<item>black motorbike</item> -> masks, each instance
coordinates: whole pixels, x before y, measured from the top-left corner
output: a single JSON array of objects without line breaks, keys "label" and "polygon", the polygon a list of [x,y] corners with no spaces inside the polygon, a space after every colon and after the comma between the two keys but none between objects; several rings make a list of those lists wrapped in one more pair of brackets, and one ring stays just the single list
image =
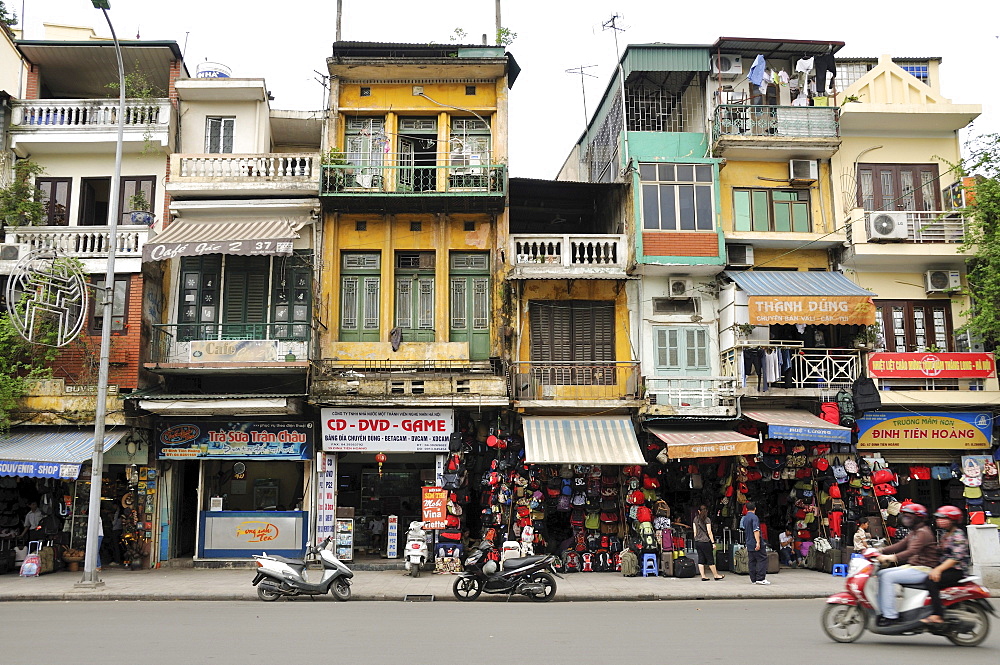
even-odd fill
[{"label": "black motorbike", "polygon": [[520,558],[508,558],[500,567],[494,557],[487,556],[496,549],[491,543],[485,541],[471,551],[464,564],[464,570],[454,582],[453,593],[457,600],[470,601],[477,599],[482,593],[493,594],[522,594],[534,601],[545,602],[553,599],[557,587],[555,577],[563,578],[555,572],[554,565],[556,558],[554,554],[537,555]]}]

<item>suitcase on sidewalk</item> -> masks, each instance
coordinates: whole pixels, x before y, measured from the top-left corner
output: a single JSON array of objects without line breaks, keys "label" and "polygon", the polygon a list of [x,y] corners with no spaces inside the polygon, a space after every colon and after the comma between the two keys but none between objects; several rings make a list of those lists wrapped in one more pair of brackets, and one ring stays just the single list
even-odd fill
[{"label": "suitcase on sidewalk", "polygon": [[674,573],[674,560],[672,552],[664,552],[660,554],[660,575],[666,577],[673,577]]},{"label": "suitcase on sidewalk", "polygon": [[717,571],[731,571],[733,559],[732,556],[733,552],[731,530],[725,527],[722,534],[722,542],[717,545],[717,550],[715,554],[716,562]]},{"label": "suitcase on sidewalk", "polygon": [[734,549],[733,559],[732,572],[742,575],[749,575],[748,556],[748,552],[745,546],[740,546]]},{"label": "suitcase on sidewalk", "polygon": [[51,546],[41,547],[39,552],[40,564],[39,574],[45,574],[52,573],[55,569],[55,561],[54,548]]},{"label": "suitcase on sidewalk", "polygon": [[775,574],[780,572],[780,564],[779,553],[774,551],[767,551],[767,568],[766,570],[767,574]]},{"label": "suitcase on sidewalk", "polygon": [[685,555],[674,560],[674,575],[679,578],[691,578],[698,575],[697,565],[693,559]]},{"label": "suitcase on sidewalk", "polygon": [[825,556],[823,572],[832,573],[833,567],[836,564],[840,564],[844,562],[842,550],[837,548],[828,550],[825,554]]}]

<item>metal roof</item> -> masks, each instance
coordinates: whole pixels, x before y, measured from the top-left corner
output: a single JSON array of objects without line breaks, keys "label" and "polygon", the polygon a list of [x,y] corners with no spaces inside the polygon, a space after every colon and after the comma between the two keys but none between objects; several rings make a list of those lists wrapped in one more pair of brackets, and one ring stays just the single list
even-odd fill
[{"label": "metal roof", "polygon": [[853,283],[843,273],[828,271],[725,271],[725,275],[737,283],[739,287],[751,296],[860,296],[875,297],[876,294]]},{"label": "metal roof", "polygon": [[[78,464],[91,459],[94,447],[94,429],[75,430],[52,428],[19,428],[12,430],[6,437],[0,437],[0,459],[14,461],[25,461]],[[105,430],[103,451],[106,452],[128,433],[128,429]]]},{"label": "metal roof", "polygon": [[780,59],[796,59],[804,55],[813,56],[828,53],[835,53],[844,47],[845,43],[841,41],[827,41],[753,38],[741,37],[720,37],[712,47],[712,52],[727,53],[734,53],[749,56],[762,55],[767,59],[773,58]]}]

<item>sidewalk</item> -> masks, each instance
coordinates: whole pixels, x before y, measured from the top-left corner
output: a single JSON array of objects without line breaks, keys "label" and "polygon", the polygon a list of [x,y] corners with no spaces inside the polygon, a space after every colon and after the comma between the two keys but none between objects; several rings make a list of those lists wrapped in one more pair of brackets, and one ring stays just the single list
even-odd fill
[{"label": "sidewalk", "polygon": [[[255,588],[251,586],[253,569],[166,568],[138,571],[111,568],[99,573],[105,585],[96,589],[78,589],[73,586],[82,578],[82,573],[59,572],[34,578],[22,578],[13,573],[0,576],[0,601],[81,600],[251,600],[258,602]],[[767,576],[772,583],[768,586],[750,584],[748,576],[726,573],[725,580],[703,582],[697,577],[688,579],[649,577],[626,578],[616,573],[574,573],[557,580],[556,601],[599,601],[822,598],[844,589],[844,579],[810,570],[782,569],[781,573]],[[436,601],[455,601],[451,591],[455,576],[424,573],[415,579],[398,570],[384,571],[355,571],[352,587],[352,600],[378,600],[401,601],[407,595],[433,595]],[[506,596],[484,596],[480,600],[506,601]],[[337,602],[331,595],[316,600]],[[527,598],[516,596],[514,600],[527,602]],[[316,577],[320,571],[309,570]]]}]

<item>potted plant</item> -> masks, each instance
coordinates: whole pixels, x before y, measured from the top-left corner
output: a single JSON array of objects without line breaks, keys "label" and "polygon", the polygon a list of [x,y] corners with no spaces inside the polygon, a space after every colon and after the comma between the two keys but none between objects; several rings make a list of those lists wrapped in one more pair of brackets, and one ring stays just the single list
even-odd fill
[{"label": "potted plant", "polygon": [[749,338],[753,333],[757,326],[753,324],[749,323],[743,323],[739,324],[734,324],[737,331],[739,335],[745,338]]},{"label": "potted plant", "polygon": [[154,218],[150,210],[150,204],[141,188],[137,188],[134,194],[128,197],[127,202],[129,208],[131,224],[152,226]]},{"label": "potted plant", "polygon": [[854,340],[855,348],[871,350],[877,347],[881,343],[880,328],[876,325],[868,325],[862,327],[857,334]]},{"label": "potted plant", "polygon": [[45,172],[44,168],[29,160],[18,160],[14,165],[12,181],[5,187],[0,188],[0,240],[4,237],[6,232],[5,227],[12,230],[24,225],[40,225],[45,218],[46,206],[45,194],[35,184],[35,177]]},{"label": "potted plant", "polygon": [[323,169],[324,182],[326,191],[335,192],[342,191],[347,185],[349,177],[353,178],[354,174],[354,169],[350,168],[344,168],[349,166],[345,153],[332,149],[323,157],[322,163],[324,167],[332,167]]}]

